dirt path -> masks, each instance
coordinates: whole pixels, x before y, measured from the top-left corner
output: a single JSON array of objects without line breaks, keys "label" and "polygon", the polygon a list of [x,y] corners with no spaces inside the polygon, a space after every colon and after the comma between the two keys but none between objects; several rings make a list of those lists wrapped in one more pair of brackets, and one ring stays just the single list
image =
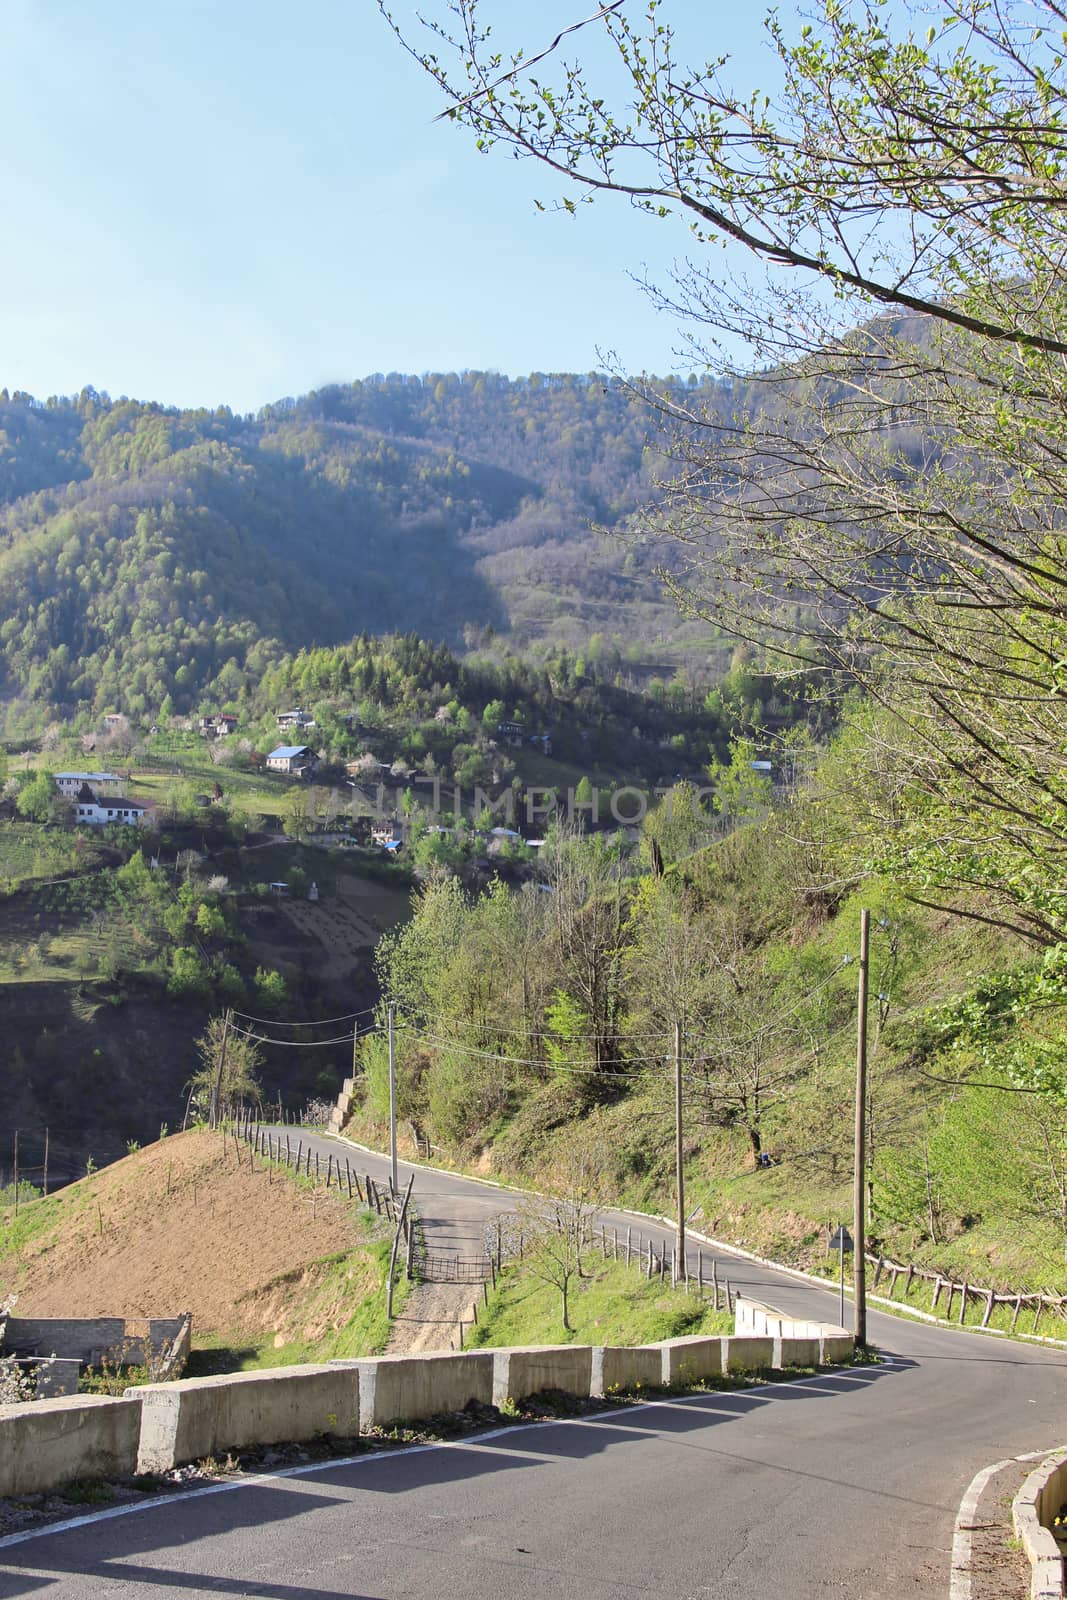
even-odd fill
[{"label": "dirt path", "polygon": [[402,1311],[395,1319],[386,1354],[402,1354],[438,1350],[448,1351],[456,1340],[458,1320],[470,1320],[470,1308],[476,1292],[471,1284],[426,1283],[414,1286]]}]

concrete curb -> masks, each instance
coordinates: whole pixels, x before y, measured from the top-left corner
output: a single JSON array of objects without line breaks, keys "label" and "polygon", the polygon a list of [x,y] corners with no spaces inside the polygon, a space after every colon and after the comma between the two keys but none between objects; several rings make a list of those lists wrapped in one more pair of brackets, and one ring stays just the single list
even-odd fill
[{"label": "concrete curb", "polygon": [[982,1495],[992,1478],[1013,1464],[1045,1459],[1048,1452],[1040,1451],[1001,1460],[980,1470],[972,1480],[963,1497],[955,1520],[952,1543],[949,1600],[973,1600],[972,1568],[973,1532],[975,1528],[977,1512]]},{"label": "concrete curb", "polygon": [[1061,1449],[1045,1456],[1040,1465],[1027,1478],[1016,1495],[1012,1507],[1012,1520],[1015,1533],[1022,1543],[1031,1566],[1031,1600],[1062,1600],[1064,1593],[1064,1561],[1059,1545],[1043,1518],[1050,1513],[1051,1507],[1045,1500],[1050,1495],[1052,1506],[1063,1496],[1067,1450]]},{"label": "concrete curb", "polygon": [[999,1472],[1012,1463],[1010,1458],[988,1466],[975,1475],[963,1497],[955,1520],[952,1543],[949,1600],[973,1600],[973,1588],[971,1580],[972,1537],[979,1501],[989,1481]]}]

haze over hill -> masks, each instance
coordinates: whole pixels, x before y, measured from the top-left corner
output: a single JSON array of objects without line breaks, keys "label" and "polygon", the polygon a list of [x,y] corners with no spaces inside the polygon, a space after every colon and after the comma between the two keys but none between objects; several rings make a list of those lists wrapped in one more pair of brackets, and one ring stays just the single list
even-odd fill
[{"label": "haze over hill", "polygon": [[40,403],[25,393],[0,393],[0,662],[6,700],[64,714],[113,707],[150,716],[169,694],[177,711],[192,709],[206,692],[233,695],[288,650],[347,639],[360,631],[409,630],[457,644],[492,627],[521,647],[537,640],[584,645],[594,633],[628,647],[635,658],[709,633],[680,619],[653,572],[663,553],[621,544],[594,529],[619,530],[649,496],[657,460],[655,417],[627,387],[597,374],[508,378],[470,372],[417,378],[389,374],[266,406],[256,417],[107,398],[92,391]]}]

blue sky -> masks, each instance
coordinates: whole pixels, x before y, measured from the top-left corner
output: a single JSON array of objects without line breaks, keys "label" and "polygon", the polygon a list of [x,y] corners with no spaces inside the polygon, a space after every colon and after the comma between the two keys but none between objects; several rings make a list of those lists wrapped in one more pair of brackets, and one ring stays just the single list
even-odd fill
[{"label": "blue sky", "polygon": [[[681,223],[652,224],[610,200],[570,217],[536,212],[533,197],[554,198],[552,182],[529,163],[478,155],[464,131],[432,120],[442,106],[435,89],[396,43],[370,0],[102,0],[4,0],[0,22],[0,89],[5,131],[0,193],[5,239],[0,258],[0,384],[45,396],[93,385],[112,394],[250,410],[273,398],[379,371],[590,369],[609,350],[631,371],[674,371],[678,336],[669,317],[654,312],[628,274],[663,275],[687,245]],[[672,11],[706,55],[736,49],[750,74],[759,56],[758,12],[734,22],[737,38],[726,37],[718,10],[696,0],[674,0]],[[542,0],[526,30],[530,47],[549,43],[555,27],[596,9],[588,0]],[[499,0],[497,14],[513,17],[515,0]]]}]

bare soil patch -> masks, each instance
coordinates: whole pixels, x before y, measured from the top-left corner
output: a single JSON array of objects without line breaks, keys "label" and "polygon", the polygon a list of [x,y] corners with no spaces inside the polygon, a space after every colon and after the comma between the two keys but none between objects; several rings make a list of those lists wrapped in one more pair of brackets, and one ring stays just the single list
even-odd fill
[{"label": "bare soil patch", "polygon": [[[16,1252],[0,1256],[0,1290],[18,1293],[17,1314],[46,1316],[163,1315],[192,1310],[195,1334],[290,1327],[324,1260],[357,1249],[368,1237],[348,1202],[337,1195],[303,1188],[287,1177],[249,1164],[248,1149],[204,1129],[165,1139],[69,1187],[47,1202],[49,1222]],[[317,1316],[329,1319],[329,1309],[319,1306]]]}]

